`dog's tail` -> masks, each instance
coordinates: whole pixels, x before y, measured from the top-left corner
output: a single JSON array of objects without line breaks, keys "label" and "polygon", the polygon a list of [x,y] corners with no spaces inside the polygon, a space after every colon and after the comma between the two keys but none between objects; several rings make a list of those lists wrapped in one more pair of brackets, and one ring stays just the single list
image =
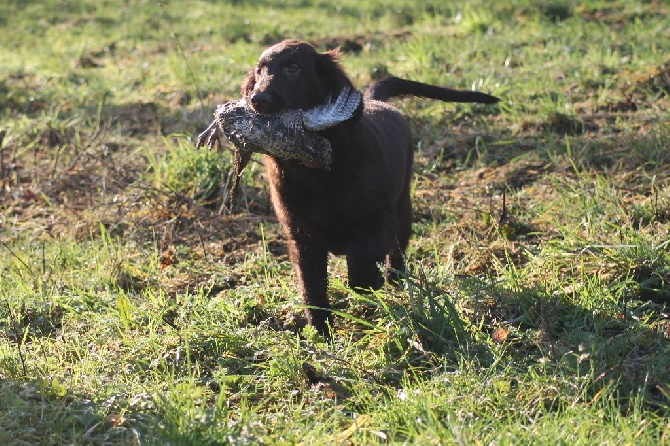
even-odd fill
[{"label": "dog's tail", "polygon": [[498,103],[500,99],[494,96],[480,92],[464,90],[459,90],[431,85],[409,80],[402,79],[395,77],[389,77],[376,82],[367,89],[365,93],[365,97],[384,102],[393,97],[404,96],[416,96],[450,102]]}]

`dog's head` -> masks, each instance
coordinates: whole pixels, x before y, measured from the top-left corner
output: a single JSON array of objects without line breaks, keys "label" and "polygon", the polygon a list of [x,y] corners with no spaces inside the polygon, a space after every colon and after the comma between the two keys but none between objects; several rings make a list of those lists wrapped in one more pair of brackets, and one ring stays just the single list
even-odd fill
[{"label": "dog's head", "polygon": [[339,50],[333,50],[321,54],[310,44],[296,40],[286,40],[271,47],[263,52],[258,62],[246,78],[242,86],[242,95],[253,110],[262,114],[271,114],[286,110],[307,110],[324,104],[330,99],[338,97],[341,91],[347,87],[353,89],[353,85],[338,63]]}]

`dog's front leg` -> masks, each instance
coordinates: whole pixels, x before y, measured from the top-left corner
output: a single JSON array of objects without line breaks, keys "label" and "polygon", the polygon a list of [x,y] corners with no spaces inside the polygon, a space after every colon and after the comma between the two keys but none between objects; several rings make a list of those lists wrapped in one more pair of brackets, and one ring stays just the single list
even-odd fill
[{"label": "dog's front leg", "polygon": [[307,306],[306,313],[308,321],[317,331],[326,337],[330,336],[328,325],[332,322],[331,309],[327,293],[327,267],[328,251],[308,241],[292,239],[289,242],[289,253],[297,276],[303,303]]}]

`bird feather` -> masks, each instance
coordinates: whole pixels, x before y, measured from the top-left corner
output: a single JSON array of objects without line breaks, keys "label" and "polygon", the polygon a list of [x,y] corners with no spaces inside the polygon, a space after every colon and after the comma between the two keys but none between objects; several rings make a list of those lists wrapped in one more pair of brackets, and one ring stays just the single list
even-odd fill
[{"label": "bird feather", "polygon": [[360,92],[353,88],[344,87],[334,102],[330,96],[323,104],[303,112],[304,127],[309,131],[318,131],[330,128],[340,124],[352,118],[360,106],[363,98]]}]

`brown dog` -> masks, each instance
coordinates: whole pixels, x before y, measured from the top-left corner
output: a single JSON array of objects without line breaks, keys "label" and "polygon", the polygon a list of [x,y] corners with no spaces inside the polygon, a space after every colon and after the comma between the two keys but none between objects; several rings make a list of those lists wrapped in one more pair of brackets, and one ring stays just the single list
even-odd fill
[{"label": "brown dog", "polygon": [[[413,158],[413,145],[408,122],[396,109],[382,101],[394,96],[411,95],[458,102],[498,102],[497,98],[481,93],[453,90],[390,77],[370,87],[354,117],[334,127],[318,132],[330,141],[333,150],[333,160],[330,170],[308,168],[294,160],[284,160],[264,155],[270,183],[271,199],[277,216],[286,234],[290,256],[297,275],[303,302],[307,307],[308,321],[322,334],[327,335],[331,314],[327,291],[327,254],[346,255],[349,286],[362,291],[381,288],[385,278],[395,282],[404,270],[404,254],[411,234],[412,212],[410,193]],[[261,114],[272,114],[286,110],[311,109],[338,95],[344,87],[354,87],[337,61],[338,51],[319,53],[309,44],[294,40],[288,40],[266,49],[243,84],[242,93],[252,109]]]}]

